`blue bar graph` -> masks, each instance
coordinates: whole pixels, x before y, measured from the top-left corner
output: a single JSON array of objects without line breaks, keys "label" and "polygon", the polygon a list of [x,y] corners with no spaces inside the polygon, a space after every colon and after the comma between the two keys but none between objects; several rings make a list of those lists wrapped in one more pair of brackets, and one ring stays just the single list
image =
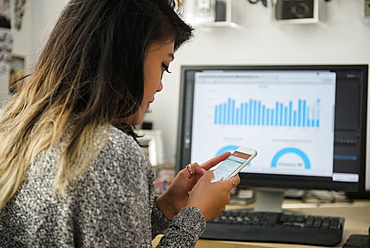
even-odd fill
[{"label": "blue bar graph", "polygon": [[[234,125],[257,126],[272,126],[295,127],[320,127],[320,100],[318,99],[313,105],[309,106],[306,100],[298,99],[295,104],[291,101],[284,105],[282,102],[275,102],[274,107],[269,108],[260,101],[251,99],[247,102],[241,103],[237,108],[235,105],[235,100],[228,98],[227,102],[214,106],[214,125]],[[297,106],[295,110],[293,106]]]}]

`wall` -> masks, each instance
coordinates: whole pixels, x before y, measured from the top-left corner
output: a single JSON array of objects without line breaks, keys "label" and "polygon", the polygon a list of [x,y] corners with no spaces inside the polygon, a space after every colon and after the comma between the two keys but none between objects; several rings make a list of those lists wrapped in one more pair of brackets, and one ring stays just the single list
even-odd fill
[{"label": "wall", "polygon": [[[156,102],[152,104],[152,113],[146,116],[146,121],[152,121],[155,129],[164,130],[164,142],[166,161],[175,162],[179,92],[180,86],[180,65],[210,64],[214,65],[219,64],[252,64],[256,65],[271,64],[370,64],[370,25],[362,22],[361,15],[363,0],[334,0],[327,2],[326,20],[316,24],[280,24],[273,21],[271,15],[272,11],[270,5],[267,9],[260,3],[251,5],[245,0],[244,7],[239,9],[244,17],[242,29],[228,28],[197,28],[194,39],[188,43],[176,53],[174,62],[170,66],[171,74],[164,75],[164,90],[156,95]],[[26,13],[25,20],[26,26],[22,35],[15,38],[14,50],[20,52],[24,48],[28,58],[28,66],[32,66],[39,50],[42,46],[62,7],[66,4],[68,0],[28,0],[30,12]],[[370,169],[368,169],[368,186],[370,190]],[[370,151],[368,146],[368,155]]]},{"label": "wall", "polygon": [[32,3],[32,28],[31,28],[33,35],[33,45],[30,56],[30,62],[29,64],[31,68],[36,60],[38,55],[46,41],[50,32],[52,29],[60,13],[65,5],[67,4],[68,0],[27,0]]}]

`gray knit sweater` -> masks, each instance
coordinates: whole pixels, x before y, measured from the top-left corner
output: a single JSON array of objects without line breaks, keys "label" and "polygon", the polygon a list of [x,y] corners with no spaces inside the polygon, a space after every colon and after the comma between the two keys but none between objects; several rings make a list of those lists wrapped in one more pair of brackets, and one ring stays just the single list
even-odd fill
[{"label": "gray knit sweater", "polygon": [[58,154],[52,152],[44,156],[40,154],[28,170],[26,178],[16,194],[0,212],[0,247],[151,247],[151,240],[158,234],[166,230],[165,234],[157,247],[193,247],[205,226],[204,218],[197,208],[185,208],[169,222],[156,207],[154,201],[154,176],[152,167],[146,156],[133,139],[116,128],[112,128],[107,142],[96,161],[78,181],[76,187],[68,191],[65,199],[52,190]]}]

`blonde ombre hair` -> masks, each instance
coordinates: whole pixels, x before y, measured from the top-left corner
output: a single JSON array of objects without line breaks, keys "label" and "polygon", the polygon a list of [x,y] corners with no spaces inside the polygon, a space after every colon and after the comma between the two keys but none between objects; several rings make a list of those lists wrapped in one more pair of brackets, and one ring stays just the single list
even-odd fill
[{"label": "blonde ombre hair", "polygon": [[89,168],[103,146],[107,137],[97,137],[96,133],[109,133],[108,127],[112,125],[136,138],[132,125],[121,122],[136,112],[142,101],[144,86],[143,72],[145,55],[148,47],[155,42],[171,40],[175,41],[175,50],[192,35],[192,28],[183,22],[174,11],[176,2],[164,0],[71,0],[63,11],[40,56],[34,72],[24,86],[4,105],[0,118],[0,202],[1,210],[17,191],[26,176],[28,168],[35,158],[42,150],[51,149],[58,144],[63,144],[57,168],[54,186],[58,192],[64,195],[68,186],[72,186],[76,178]]}]

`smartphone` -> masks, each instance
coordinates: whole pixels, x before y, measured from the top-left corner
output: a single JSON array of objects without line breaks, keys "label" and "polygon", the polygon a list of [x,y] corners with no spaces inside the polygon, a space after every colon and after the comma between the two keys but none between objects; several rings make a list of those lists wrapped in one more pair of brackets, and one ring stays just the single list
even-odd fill
[{"label": "smartphone", "polygon": [[238,173],[253,159],[257,156],[257,151],[250,148],[240,147],[234,151],[229,157],[218,165],[213,169],[214,173],[214,177],[215,177],[211,182],[226,180],[234,176]]}]

